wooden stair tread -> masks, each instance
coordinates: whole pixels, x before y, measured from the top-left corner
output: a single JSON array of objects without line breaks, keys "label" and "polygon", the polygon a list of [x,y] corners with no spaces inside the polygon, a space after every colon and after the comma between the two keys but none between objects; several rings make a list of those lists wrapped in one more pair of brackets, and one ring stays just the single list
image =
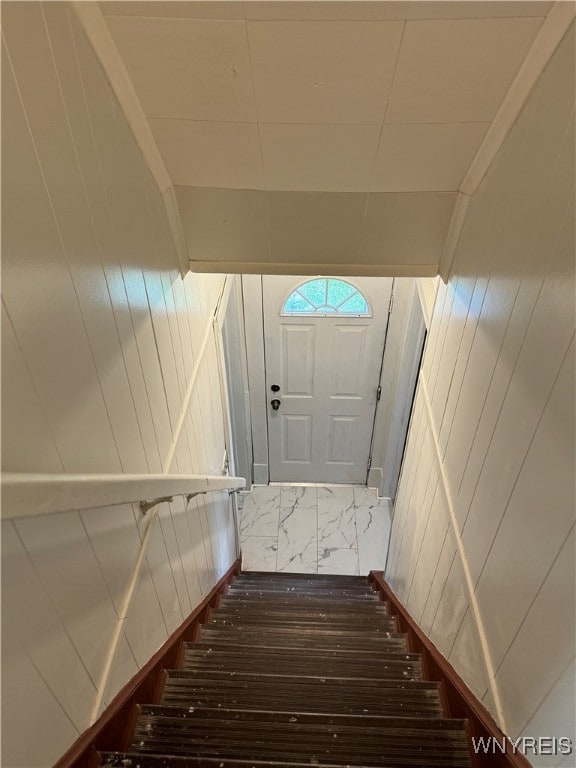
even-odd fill
[{"label": "wooden stair tread", "polygon": [[[312,764],[316,768],[342,768],[341,764],[337,764],[317,761],[311,764],[310,759],[299,762],[291,760],[274,761],[266,760],[246,760],[223,757],[199,757],[125,753],[126,752],[101,752],[99,765],[103,768],[311,768]],[[422,762],[400,763],[396,761],[383,760],[378,764],[383,768],[401,768],[407,764],[412,768],[430,768],[430,763]],[[354,761],[353,768],[370,768]]]},{"label": "wooden stair tread", "polygon": [[281,620],[286,621],[292,621],[297,620],[301,621],[334,622],[357,625],[362,623],[379,625],[385,623],[395,626],[394,618],[382,611],[371,611],[364,614],[358,614],[353,611],[342,611],[300,610],[291,607],[277,608],[271,607],[264,610],[242,610],[229,605],[224,605],[212,611],[212,620],[219,618],[242,619],[249,622],[253,620],[273,622]]},{"label": "wooden stair tread", "polygon": [[404,670],[415,671],[421,676],[421,659],[406,658],[404,653],[390,654],[375,667],[373,660],[325,657],[321,655],[283,654],[268,656],[241,654],[234,654],[223,656],[216,653],[197,655],[192,651],[185,651],[181,669],[192,669],[199,671],[206,669],[215,669],[245,671],[258,671],[264,673],[278,671],[290,672],[292,674],[314,674],[322,676],[369,676],[388,677],[395,672],[398,674]]},{"label": "wooden stair tread", "polygon": [[444,730],[453,730],[462,728],[465,724],[465,720],[454,718],[447,718],[443,716],[434,719],[403,716],[373,716],[362,714],[309,713],[301,710],[287,711],[268,711],[244,709],[232,709],[204,707],[186,707],[156,704],[139,705],[138,711],[140,715],[175,717],[187,719],[212,719],[218,721],[230,720],[287,723],[299,722],[307,725],[326,724],[353,727],[355,726],[377,728],[383,724],[389,723],[399,728],[404,727],[425,729],[429,727]]},{"label": "wooden stair tread", "polygon": [[444,717],[440,685],[424,679],[421,655],[409,651],[405,634],[399,631],[386,603],[380,600],[363,577],[297,574],[268,574],[249,572],[239,575],[211,611],[192,642],[184,643],[177,669],[165,669],[159,703],[139,706],[129,752],[101,752],[99,764],[108,768],[297,768],[315,766],[319,768],[419,768],[463,768],[471,765],[465,721]]},{"label": "wooden stair tread", "polygon": [[467,747],[463,721],[443,718],[349,717],[321,714],[263,712],[148,706],[142,708],[134,732],[132,750],[144,754],[160,742],[172,754],[201,754],[216,747],[240,757],[275,759],[279,757],[297,759],[311,753],[323,763],[328,759],[339,764],[354,760],[366,765],[379,765],[382,757],[405,759],[414,753],[413,741],[418,740],[420,761],[424,755],[430,765],[467,765]]}]

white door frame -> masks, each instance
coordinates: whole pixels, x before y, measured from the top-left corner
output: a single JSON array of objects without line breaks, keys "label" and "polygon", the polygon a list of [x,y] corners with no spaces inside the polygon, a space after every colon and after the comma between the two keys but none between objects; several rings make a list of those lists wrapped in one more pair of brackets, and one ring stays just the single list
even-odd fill
[{"label": "white door frame", "polygon": [[[404,384],[414,377],[414,361],[417,349],[421,345],[425,328],[421,322],[415,322],[420,304],[416,278],[396,278],[394,282],[392,307],[386,341],[380,384],[387,391],[393,389],[396,393],[395,398],[383,398],[377,408],[371,453],[372,463],[368,478],[368,486],[377,488],[380,496],[394,497],[400,469],[397,456],[393,460],[393,453],[389,449],[403,442],[404,419],[400,418],[402,414],[410,413],[411,405],[411,387]],[[260,275],[242,275],[242,287],[245,315],[246,349],[247,354],[253,454],[253,483],[265,486],[269,481],[267,416],[267,396],[265,384],[265,365],[262,290],[262,279]]]},{"label": "white door frame", "polygon": [[248,489],[252,483],[252,439],[247,365],[245,339],[243,302],[240,276],[227,274],[225,290],[215,312],[214,327],[218,356],[218,362],[223,382],[222,389],[223,406],[225,414],[225,432],[227,456],[232,474],[245,477]]},{"label": "white door frame", "polygon": [[248,371],[249,402],[250,406],[253,460],[253,484],[258,485],[266,485],[269,481],[267,406],[265,372],[264,329],[262,290],[262,275],[241,275],[244,312],[244,322]]},{"label": "white door frame", "polygon": [[[268,407],[268,433],[270,477],[277,481],[291,482],[366,483],[375,414],[379,403],[377,397],[394,279],[362,277],[345,279],[369,302],[369,316],[332,314],[325,317],[284,313],[281,309],[296,287],[309,282],[308,276],[264,275],[263,282],[265,351],[268,400],[277,396],[270,393],[270,384],[282,385],[280,414]],[[294,462],[287,458],[285,441],[290,433],[296,441],[293,450],[303,451]],[[300,351],[296,357],[285,357],[295,343]],[[292,393],[289,379],[296,388]]]}]

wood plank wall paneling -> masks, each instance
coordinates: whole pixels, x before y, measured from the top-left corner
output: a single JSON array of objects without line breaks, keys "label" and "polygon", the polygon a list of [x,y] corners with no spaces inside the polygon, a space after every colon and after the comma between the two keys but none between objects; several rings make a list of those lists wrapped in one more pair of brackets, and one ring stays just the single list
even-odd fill
[{"label": "wood plank wall paneling", "polygon": [[[2,456],[4,471],[220,473],[224,448],[217,360],[210,326],[225,276],[191,275],[181,280],[162,199],[101,68],[75,16],[65,3],[3,3],[2,98],[3,117]],[[43,768],[52,764],[88,725],[112,637],[143,534],[144,521],[133,504],[117,507],[2,523],[3,715],[2,764],[16,768]],[[104,707],[203,598],[235,558],[233,530],[227,493],[193,499],[186,507],[182,498],[160,508],[103,699]],[[198,374],[170,467],[166,467],[190,380],[198,365]],[[199,355],[208,332],[205,355]]]},{"label": "wood plank wall paneling", "polygon": [[[386,578],[414,618],[511,736],[529,735],[574,736],[574,463],[574,46],[573,24],[539,81],[471,203],[448,282],[438,286],[394,516]],[[536,765],[560,765],[562,758],[533,758]]]},{"label": "wood plank wall paneling", "polygon": [[126,740],[130,741],[136,705],[157,701],[165,670],[178,667],[180,658],[183,653],[183,644],[192,640],[199,630],[199,625],[207,622],[211,609],[218,607],[221,598],[240,571],[240,560],[236,560],[199,604],[149,660],[142,667],[134,677],[119,691],[105,711],[90,729],[86,731],[56,763],[55,768],[87,768],[92,765],[96,756],[95,751],[118,750],[126,747]]},{"label": "wood plank wall paneling", "polygon": [[367,579],[382,599],[388,602],[390,614],[395,617],[399,631],[406,633],[408,646],[412,652],[422,654],[422,664],[424,672],[424,679],[439,682],[446,717],[468,719],[467,729],[473,768],[485,766],[492,768],[529,768],[530,764],[524,755],[519,751],[514,751],[512,744],[508,744],[504,753],[499,751],[484,753],[481,749],[476,754],[474,742],[488,744],[491,738],[501,744],[505,736],[485,707],[471,691],[453,667],[438,651],[395,595],[379,571],[371,571]]}]

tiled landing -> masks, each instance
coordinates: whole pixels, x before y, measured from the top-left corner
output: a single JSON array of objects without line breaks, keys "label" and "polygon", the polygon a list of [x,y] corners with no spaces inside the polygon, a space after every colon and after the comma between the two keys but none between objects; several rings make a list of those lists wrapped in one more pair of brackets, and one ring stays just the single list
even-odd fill
[{"label": "tiled landing", "polygon": [[255,486],[250,493],[238,495],[243,499],[240,517],[240,527],[244,570],[365,575],[372,569],[384,570],[390,529],[390,499],[377,499],[376,491],[358,486],[329,486],[323,487],[282,485],[278,486]]}]

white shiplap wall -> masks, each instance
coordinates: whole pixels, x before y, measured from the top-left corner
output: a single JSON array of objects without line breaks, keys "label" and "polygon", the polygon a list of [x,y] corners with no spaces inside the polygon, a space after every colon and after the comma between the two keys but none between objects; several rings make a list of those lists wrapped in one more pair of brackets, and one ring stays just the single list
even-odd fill
[{"label": "white shiplap wall", "polygon": [[[2,456],[4,471],[33,472],[221,473],[224,447],[218,365],[211,324],[224,276],[190,275],[181,281],[162,198],[95,56],[67,3],[3,3],[2,120],[3,125]],[[185,505],[181,499],[161,508],[108,680],[102,675],[145,525],[132,505],[2,523],[2,766],[36,768],[52,765],[89,724],[99,691],[105,706],[200,601],[234,559],[234,537],[227,494],[213,494]],[[187,409],[185,395],[196,371],[196,383]]]},{"label": "white shiplap wall", "polygon": [[[574,736],[574,290],[574,31],[573,24],[539,81],[471,203],[448,282],[438,287],[394,516],[387,577],[416,620],[511,735]],[[535,765],[573,765],[573,756],[563,763],[561,757],[532,757]]]}]

